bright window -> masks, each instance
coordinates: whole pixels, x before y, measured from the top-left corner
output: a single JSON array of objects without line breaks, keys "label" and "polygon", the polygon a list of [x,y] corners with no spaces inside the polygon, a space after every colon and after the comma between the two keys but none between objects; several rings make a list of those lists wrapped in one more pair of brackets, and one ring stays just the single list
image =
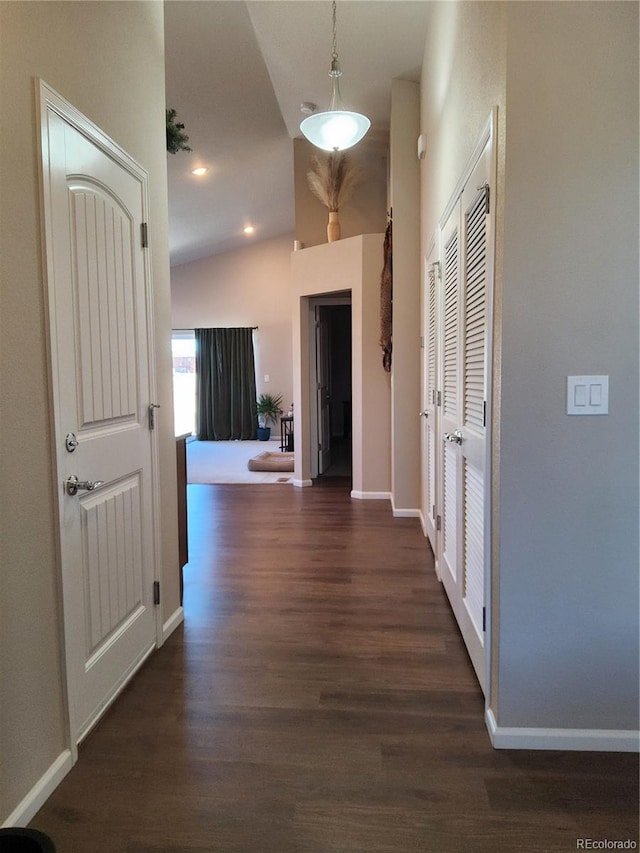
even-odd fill
[{"label": "bright window", "polygon": [[195,334],[193,330],[181,330],[172,332],[173,378],[174,404],[174,426],[176,435],[182,435],[196,432],[195,422],[196,404],[195,342]]}]

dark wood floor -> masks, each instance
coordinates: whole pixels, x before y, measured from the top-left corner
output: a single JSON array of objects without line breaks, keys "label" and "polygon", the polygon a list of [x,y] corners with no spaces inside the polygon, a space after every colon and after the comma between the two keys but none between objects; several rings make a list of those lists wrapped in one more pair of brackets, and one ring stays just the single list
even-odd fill
[{"label": "dark wood floor", "polygon": [[146,665],[82,747],[80,760],[31,824],[53,836],[59,853],[420,853],[545,853],[580,849],[577,839],[638,841],[638,756],[625,754],[493,751],[484,727],[482,697],[443,592],[434,575],[431,557],[416,519],[393,519],[388,503],[351,501],[343,481],[330,479],[322,486],[301,490],[286,486],[190,486],[190,562],[185,575],[186,623]]}]

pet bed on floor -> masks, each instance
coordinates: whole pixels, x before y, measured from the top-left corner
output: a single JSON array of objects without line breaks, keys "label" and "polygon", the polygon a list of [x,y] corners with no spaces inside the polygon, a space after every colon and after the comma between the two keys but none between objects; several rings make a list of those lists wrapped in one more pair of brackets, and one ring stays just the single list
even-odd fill
[{"label": "pet bed on floor", "polygon": [[277,472],[286,471],[290,472],[294,470],[294,452],[272,452],[266,451],[250,459],[247,464],[248,470],[253,471],[258,471]]}]

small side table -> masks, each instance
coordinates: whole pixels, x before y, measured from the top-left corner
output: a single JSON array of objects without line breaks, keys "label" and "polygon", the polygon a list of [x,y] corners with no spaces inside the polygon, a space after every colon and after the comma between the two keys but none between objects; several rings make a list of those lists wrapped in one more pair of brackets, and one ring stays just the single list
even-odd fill
[{"label": "small side table", "polygon": [[294,439],[293,432],[293,416],[284,416],[280,418],[281,428],[281,439],[280,448],[281,452],[292,452],[294,448],[293,443]]}]

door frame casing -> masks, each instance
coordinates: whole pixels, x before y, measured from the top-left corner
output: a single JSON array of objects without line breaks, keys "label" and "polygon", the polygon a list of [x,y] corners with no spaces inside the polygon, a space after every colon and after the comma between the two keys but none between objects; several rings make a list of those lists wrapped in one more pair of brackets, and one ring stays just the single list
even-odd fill
[{"label": "door frame casing", "polygon": [[[56,515],[56,558],[61,602],[65,576],[62,552],[60,525],[63,517],[61,472],[64,455],[64,433],[58,396],[62,378],[58,369],[57,335],[55,294],[56,272],[53,258],[54,234],[50,169],[51,165],[48,125],[50,112],[55,114],[138,180],[141,186],[142,220],[147,221],[149,208],[148,173],[120,146],[62,96],[40,78],[35,79],[36,114],[39,126],[38,143],[38,159],[40,194],[41,236],[49,399],[53,496]],[[159,444],[157,431],[150,430],[151,470],[150,492],[152,533],[150,545],[153,579],[159,582],[161,546],[160,531]],[[147,349],[150,400],[155,400],[157,394],[155,356],[153,284],[150,253],[146,250],[143,254],[143,268],[146,317],[146,340],[141,342]],[[68,660],[70,644],[74,638],[69,637],[63,604],[61,604],[59,618],[63,664],[62,668],[67,712],[67,735],[73,763],[78,759],[78,744],[74,741]],[[83,732],[83,738],[98,721],[151,652],[163,642],[162,608],[156,606],[154,615],[155,627],[155,644],[131,670],[124,674],[112,697],[99,711],[90,728]]]}]

